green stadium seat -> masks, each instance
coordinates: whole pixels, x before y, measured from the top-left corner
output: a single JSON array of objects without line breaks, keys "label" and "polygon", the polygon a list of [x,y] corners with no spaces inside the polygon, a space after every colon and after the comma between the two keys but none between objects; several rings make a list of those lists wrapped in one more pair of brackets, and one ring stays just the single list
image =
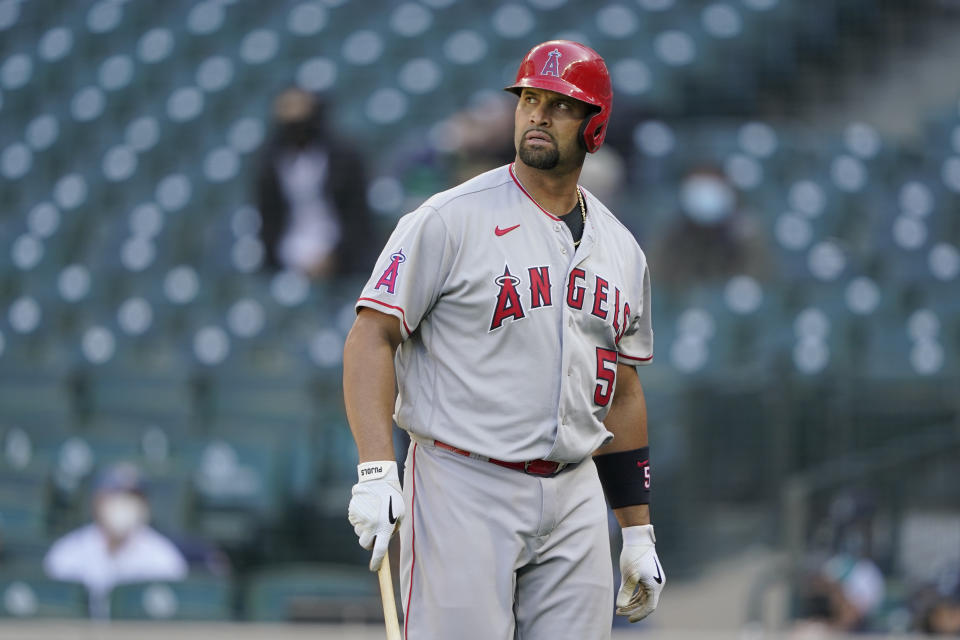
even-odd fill
[{"label": "green stadium seat", "polygon": [[284,467],[284,447],[288,442],[279,442],[276,434],[265,430],[257,434],[233,435],[229,437],[212,436],[195,443],[187,455],[192,472],[193,491],[196,497],[194,516],[195,529],[200,535],[225,547],[242,547],[257,542],[259,533],[277,523],[285,505],[286,475],[290,470]]},{"label": "green stadium seat", "polygon": [[258,419],[268,423],[273,422],[300,424],[310,422],[315,414],[314,400],[310,394],[309,381],[300,372],[276,371],[266,367],[259,371],[232,371],[226,367],[204,378],[207,415],[223,421],[234,417],[247,422]]},{"label": "green stadium seat", "polygon": [[110,595],[111,618],[118,620],[222,621],[234,619],[234,586],[230,578],[210,575],[192,574],[182,581],[128,584],[116,586]]},{"label": "green stadium seat", "polygon": [[150,417],[172,423],[184,423],[189,421],[194,412],[195,392],[190,374],[173,343],[162,338],[134,339],[115,331],[116,348],[112,357],[102,364],[87,363],[78,369],[82,382],[83,409],[87,414],[100,415]]},{"label": "green stadium seat", "polygon": [[327,409],[323,414],[320,420],[320,438],[322,443],[324,475],[325,482],[342,482],[349,480],[353,484],[351,477],[356,476],[357,455],[356,448],[343,407]]},{"label": "green stadium seat", "polygon": [[0,617],[26,619],[71,618],[84,618],[88,616],[86,590],[81,584],[55,581],[47,578],[36,568],[14,568],[0,568]]},{"label": "green stadium seat", "polygon": [[151,522],[160,529],[171,531],[183,531],[188,529],[192,512],[194,496],[192,487],[188,474],[183,471],[175,472],[171,471],[164,474],[151,474],[147,476],[147,488],[151,509]]},{"label": "green stadium seat", "polygon": [[362,566],[350,566],[317,564],[313,565],[294,565],[265,568],[252,575],[248,581],[245,598],[245,611],[247,620],[261,622],[287,622],[300,621],[323,622],[356,622],[382,620],[382,613],[376,576]]},{"label": "green stadium seat", "polygon": [[270,416],[244,416],[240,414],[228,414],[214,417],[206,425],[204,437],[232,441],[264,442],[269,448],[275,448],[278,461],[277,489],[282,493],[277,499],[284,503],[301,501],[312,495],[318,478],[319,469],[322,465],[322,441],[312,415]]},{"label": "green stadium seat", "polygon": [[191,420],[184,416],[170,415],[166,412],[154,413],[145,411],[119,412],[101,411],[88,413],[82,428],[88,434],[102,434],[106,439],[117,433],[121,440],[135,441],[138,451],[138,455],[145,463],[159,465],[175,462],[184,448],[185,441],[195,434],[195,426]]},{"label": "green stadium seat", "polygon": [[136,463],[142,459],[142,436],[131,429],[126,430],[116,429],[97,429],[95,430],[85,430],[81,436],[87,444],[91,447],[97,466],[106,467],[119,462],[126,461]]},{"label": "green stadium seat", "polygon": [[64,442],[76,433],[75,422],[68,418],[66,422],[51,422],[44,416],[3,416],[0,420],[0,442],[3,448],[4,463],[20,469],[24,465],[40,464],[50,467]]},{"label": "green stadium seat", "polygon": [[13,344],[8,344],[0,362],[0,420],[27,419],[31,422],[43,422],[53,425],[64,425],[68,423],[73,412],[74,394],[66,369],[66,362],[56,344],[42,340],[30,345],[30,340],[11,336],[10,341],[18,340]]},{"label": "green stadium seat", "polygon": [[17,545],[45,539],[48,531],[52,494],[48,465],[38,461],[34,461],[21,468],[12,467],[7,463],[0,463],[0,539],[6,545]]}]

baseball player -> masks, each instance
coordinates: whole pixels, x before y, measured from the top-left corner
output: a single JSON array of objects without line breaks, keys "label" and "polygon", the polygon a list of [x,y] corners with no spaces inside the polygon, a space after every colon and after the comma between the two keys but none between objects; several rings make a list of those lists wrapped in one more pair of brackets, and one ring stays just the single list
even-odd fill
[{"label": "baseball player", "polygon": [[[344,390],[347,415],[359,452],[358,482],[353,488],[348,514],[363,547],[372,550],[370,568],[377,571],[397,522],[401,538],[401,593],[406,639],[609,639],[614,607],[605,497],[622,527],[621,582],[615,611],[637,622],[655,609],[665,580],[648,511],[650,472],[644,395],[635,368],[652,360],[650,282],[645,257],[634,238],[603,204],[577,182],[586,153],[596,151],[604,141],[613,96],[606,64],[594,50],[575,42],[556,40],[536,45],[523,60],[510,91],[519,96],[515,119],[516,160],[436,195],[399,221],[358,301],[358,314],[344,347]],[[392,419],[412,437],[401,490],[391,437]]]}]

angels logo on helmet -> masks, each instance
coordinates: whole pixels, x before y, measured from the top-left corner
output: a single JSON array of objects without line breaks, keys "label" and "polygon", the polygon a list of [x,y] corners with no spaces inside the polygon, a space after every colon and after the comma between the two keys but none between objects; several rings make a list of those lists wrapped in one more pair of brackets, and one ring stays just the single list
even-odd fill
[{"label": "angels logo on helmet", "polygon": [[560,77],[559,66],[559,59],[562,55],[558,48],[548,53],[548,58],[539,75],[551,75],[558,78]]}]

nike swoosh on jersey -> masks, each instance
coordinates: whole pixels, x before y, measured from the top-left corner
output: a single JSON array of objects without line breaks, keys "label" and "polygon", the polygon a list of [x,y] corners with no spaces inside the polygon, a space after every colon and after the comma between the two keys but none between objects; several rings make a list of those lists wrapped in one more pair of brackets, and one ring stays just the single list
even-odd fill
[{"label": "nike swoosh on jersey", "polygon": [[517,224],[517,225],[502,229],[499,226],[495,227],[495,234],[498,236],[502,236],[519,227],[521,225]]}]

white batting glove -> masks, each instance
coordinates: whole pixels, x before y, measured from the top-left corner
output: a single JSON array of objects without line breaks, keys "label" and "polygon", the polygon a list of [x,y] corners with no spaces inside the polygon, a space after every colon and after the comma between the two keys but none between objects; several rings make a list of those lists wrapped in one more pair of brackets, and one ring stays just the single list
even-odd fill
[{"label": "white batting glove", "polygon": [[621,584],[616,600],[616,613],[627,617],[631,623],[641,620],[655,610],[666,579],[655,550],[655,538],[653,525],[643,525],[622,528],[623,546],[620,557]]},{"label": "white batting glove", "polygon": [[390,539],[398,523],[405,516],[405,508],[398,476],[396,461],[375,461],[358,464],[358,482],[353,486],[348,511],[348,518],[359,538],[359,544],[365,549],[373,549],[369,567],[371,571],[377,571],[387,550]]}]

